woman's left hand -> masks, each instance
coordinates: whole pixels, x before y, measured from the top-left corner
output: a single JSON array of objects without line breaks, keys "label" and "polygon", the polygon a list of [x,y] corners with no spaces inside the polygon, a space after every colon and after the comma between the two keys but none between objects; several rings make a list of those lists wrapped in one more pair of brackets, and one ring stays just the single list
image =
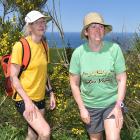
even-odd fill
[{"label": "woman's left hand", "polygon": [[115,117],[116,127],[121,129],[123,125],[123,119],[124,121],[122,111],[120,107],[116,107],[116,105],[109,115],[108,118],[112,115],[116,116]]},{"label": "woman's left hand", "polygon": [[50,96],[50,109],[53,110],[56,106],[56,102],[54,93],[51,93]]}]

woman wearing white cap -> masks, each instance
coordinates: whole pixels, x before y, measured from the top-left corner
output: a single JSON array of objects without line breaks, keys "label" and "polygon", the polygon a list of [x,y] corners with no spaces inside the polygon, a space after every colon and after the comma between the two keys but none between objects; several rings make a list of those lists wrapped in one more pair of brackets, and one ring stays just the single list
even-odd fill
[{"label": "woman wearing white cap", "polygon": [[[46,23],[47,19],[46,18],[43,14],[38,11],[31,11],[26,15],[25,20],[26,24],[25,29],[25,38],[29,44],[30,45],[31,55],[30,61],[28,66],[26,70],[22,72],[19,79],[18,76],[20,72],[20,71],[22,60],[22,46],[21,42],[17,42],[14,46],[12,51],[11,64],[11,79],[14,87],[18,94],[17,95],[15,99],[16,103],[17,110],[22,114],[29,125],[28,130],[27,140],[37,140],[35,139],[44,140],[49,140],[50,138],[50,128],[44,117],[45,109],[45,92],[47,77],[47,62],[48,64],[47,54],[45,53],[45,49],[42,42],[43,36],[46,30]],[[50,103],[51,109],[55,109],[55,99],[54,94],[52,90],[50,90]]]},{"label": "woman wearing white cap", "polygon": [[126,72],[125,61],[121,50],[118,44],[112,42],[104,41],[103,40],[104,35],[112,30],[112,26],[105,23],[102,17],[99,13],[90,13],[85,16],[84,21],[84,26],[80,37],[87,39],[87,43],[84,44],[77,48],[74,52],[71,59],[69,71],[70,73],[70,83],[73,95],[76,102],[80,111],[81,120],[86,124],[86,128],[89,134],[91,140],[102,140],[102,131],[105,130],[106,138],[108,140],[120,140],[120,131],[122,127],[123,123],[123,116],[122,109],[124,105],[123,101],[125,96],[126,86]]}]

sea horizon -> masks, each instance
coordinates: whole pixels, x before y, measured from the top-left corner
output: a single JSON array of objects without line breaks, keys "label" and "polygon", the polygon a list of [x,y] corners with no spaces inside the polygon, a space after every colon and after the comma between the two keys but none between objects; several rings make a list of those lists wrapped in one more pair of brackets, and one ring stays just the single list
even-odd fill
[{"label": "sea horizon", "polygon": [[[82,33],[78,32],[64,32],[64,40],[62,40],[62,39],[59,32],[47,32],[46,35],[47,40],[50,48],[55,47],[62,48],[64,47],[68,47],[75,48],[79,46],[85,42],[87,41],[81,39],[80,34]],[[118,43],[122,49],[126,51],[130,49],[132,47],[132,43],[134,39],[135,33],[127,32],[112,32],[110,33],[105,35],[104,40]]]}]

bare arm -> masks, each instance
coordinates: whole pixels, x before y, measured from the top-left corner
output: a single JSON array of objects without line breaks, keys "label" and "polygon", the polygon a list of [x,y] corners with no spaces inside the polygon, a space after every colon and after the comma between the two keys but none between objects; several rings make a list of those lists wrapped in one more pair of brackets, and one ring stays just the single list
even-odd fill
[{"label": "bare arm", "polygon": [[70,74],[70,83],[73,95],[74,98],[77,104],[80,111],[81,118],[83,121],[84,122],[88,124],[89,122],[90,124],[90,117],[88,112],[86,108],[85,107],[80,94],[80,87],[79,89],[80,83],[80,76],[78,75]]},{"label": "bare arm", "polygon": [[16,64],[11,64],[11,68],[10,71],[11,69],[10,78],[11,80],[13,85],[16,90],[20,95],[22,99],[26,102],[26,100],[29,100],[29,98],[22,87],[18,78],[18,77],[20,70],[20,66]]},{"label": "bare arm", "polygon": [[70,82],[71,88],[73,95],[74,98],[77,104],[79,109],[82,109],[86,107],[84,105],[82,99],[80,95],[80,87],[79,89],[80,83],[80,76],[78,75],[70,74]]},{"label": "bare arm", "polygon": [[52,94],[54,94],[52,86],[51,87],[50,77],[49,76],[47,77],[46,90],[49,92],[47,93],[51,95]]},{"label": "bare arm", "polygon": [[118,74],[116,77],[116,78],[118,82],[118,97],[117,101],[123,101],[125,97],[126,89],[126,78],[127,80],[126,72],[125,72]]},{"label": "bare arm", "polygon": [[48,93],[50,96],[50,109],[53,110],[56,106],[56,102],[54,92],[52,86],[51,87],[50,77],[48,75],[47,81],[46,88],[48,92]]},{"label": "bare arm", "polygon": [[15,89],[19,94],[23,100],[25,104],[25,110],[23,115],[30,121],[34,120],[33,119],[33,116],[36,116],[36,107],[33,103],[32,101],[28,96],[24,90],[21,84],[20,83],[19,78],[18,80],[18,76],[20,71],[20,66],[16,64],[11,64],[11,69],[10,67],[11,72],[10,74],[10,78]]},{"label": "bare arm", "polygon": [[118,74],[116,77],[118,84],[118,96],[115,107],[114,108],[110,114],[108,115],[111,116],[113,114],[115,116],[116,126],[120,128],[121,130],[123,123],[123,117],[121,108],[119,104],[121,102],[124,100],[126,91],[126,81],[127,75],[126,77],[126,72],[125,72]]}]

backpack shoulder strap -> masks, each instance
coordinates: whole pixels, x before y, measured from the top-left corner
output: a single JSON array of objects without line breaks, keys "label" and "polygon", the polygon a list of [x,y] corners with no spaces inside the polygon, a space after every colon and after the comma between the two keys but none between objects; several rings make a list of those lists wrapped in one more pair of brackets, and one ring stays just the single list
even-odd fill
[{"label": "backpack shoulder strap", "polygon": [[[21,38],[20,41],[22,45],[22,65],[20,69],[20,71],[18,77],[19,78],[24,70],[26,70],[30,62],[31,55],[31,51],[30,46],[28,42],[25,38]],[[16,99],[17,93],[16,91],[13,97],[13,99]]]},{"label": "backpack shoulder strap", "polygon": [[29,43],[28,42],[25,38],[21,38],[20,41],[22,45],[23,54],[22,55],[22,65],[21,69],[22,71],[27,69],[28,66],[30,61],[31,56],[31,52]]},{"label": "backpack shoulder strap", "polygon": [[44,47],[46,54],[47,62],[49,59],[48,56],[49,58],[48,53],[48,45],[46,41],[42,40],[42,43]]}]

